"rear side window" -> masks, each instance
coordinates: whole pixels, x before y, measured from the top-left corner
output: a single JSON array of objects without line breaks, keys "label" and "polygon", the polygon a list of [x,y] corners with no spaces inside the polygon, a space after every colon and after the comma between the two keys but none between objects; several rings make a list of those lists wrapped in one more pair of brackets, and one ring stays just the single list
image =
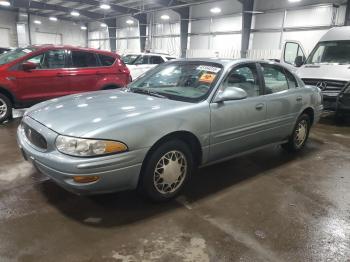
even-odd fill
[{"label": "rear side window", "polygon": [[151,56],[150,59],[150,64],[160,64],[164,62],[163,58],[159,56]]},{"label": "rear side window", "polygon": [[297,81],[293,75],[292,73],[287,70],[285,70],[285,71],[287,78],[289,89],[293,89],[298,87],[298,85]]},{"label": "rear side window", "polygon": [[71,52],[72,56],[72,67],[78,68],[91,67],[95,67],[99,65],[95,54],[93,53],[81,51],[73,51]]},{"label": "rear side window", "polygon": [[289,89],[287,77],[283,68],[280,67],[275,65],[266,64],[262,64],[263,75],[265,82],[265,90],[266,94],[271,94],[281,92]]},{"label": "rear side window", "polygon": [[102,66],[112,66],[114,64],[115,60],[115,58],[110,56],[100,54],[98,55]]},{"label": "rear side window", "polygon": [[65,55],[66,51],[61,49],[59,50],[51,50],[36,56],[32,57],[26,61],[33,63],[37,64],[37,69],[55,69],[64,68],[65,66]]}]

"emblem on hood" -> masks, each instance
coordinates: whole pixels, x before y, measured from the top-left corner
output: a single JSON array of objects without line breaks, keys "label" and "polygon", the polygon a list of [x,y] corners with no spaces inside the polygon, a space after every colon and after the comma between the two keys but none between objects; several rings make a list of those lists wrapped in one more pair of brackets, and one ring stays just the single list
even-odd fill
[{"label": "emblem on hood", "polygon": [[325,82],[317,82],[316,86],[322,90],[322,91],[326,90],[326,89],[328,85],[328,83],[324,81]]}]

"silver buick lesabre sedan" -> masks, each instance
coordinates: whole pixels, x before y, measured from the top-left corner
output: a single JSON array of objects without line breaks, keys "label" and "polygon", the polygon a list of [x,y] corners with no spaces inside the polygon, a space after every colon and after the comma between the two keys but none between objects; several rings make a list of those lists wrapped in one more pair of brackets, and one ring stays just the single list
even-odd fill
[{"label": "silver buick lesabre sedan", "polygon": [[306,87],[299,78],[282,65],[266,61],[237,60],[193,59],[191,60],[178,60],[160,65],[132,83],[127,88],[73,95],[44,102],[31,108],[26,112],[18,131],[18,142],[24,157],[33,163],[37,169],[68,190],[80,194],[97,194],[138,188],[152,199],[160,201],[173,198],[181,191],[189,179],[194,168],[211,164],[269,146],[281,144],[287,150],[297,152],[303,148],[308,138],[310,127],[318,121],[323,108],[320,90],[315,87]]}]

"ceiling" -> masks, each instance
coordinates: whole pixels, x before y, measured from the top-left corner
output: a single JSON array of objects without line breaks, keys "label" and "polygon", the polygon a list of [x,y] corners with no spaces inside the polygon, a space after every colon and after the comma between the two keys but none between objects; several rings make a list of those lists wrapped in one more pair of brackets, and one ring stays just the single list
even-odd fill
[{"label": "ceiling", "polygon": [[[169,7],[169,8],[177,6],[195,4],[202,2],[214,2],[214,0],[10,0],[11,4],[11,9],[15,9],[41,16],[54,16],[60,19],[71,20],[83,22],[94,20],[100,20],[106,17],[111,17],[123,14],[133,14],[147,11],[160,9]],[[102,3],[110,4],[110,9],[106,10],[99,8]],[[73,17],[70,13],[74,10],[80,13],[79,17]]]}]

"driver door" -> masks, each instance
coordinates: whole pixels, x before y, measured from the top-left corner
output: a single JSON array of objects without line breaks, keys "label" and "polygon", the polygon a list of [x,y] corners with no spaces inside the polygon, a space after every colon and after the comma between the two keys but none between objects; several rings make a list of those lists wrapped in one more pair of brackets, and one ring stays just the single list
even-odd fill
[{"label": "driver door", "polygon": [[266,103],[263,94],[261,78],[259,76],[256,63],[248,63],[234,67],[226,77],[218,91],[221,92],[230,86],[241,88],[247,93],[248,97],[245,99],[232,101],[228,101],[216,103],[212,102],[210,105],[211,115],[210,154],[210,161],[214,161],[258,147],[265,144],[266,121]]},{"label": "driver door", "polygon": [[298,62],[297,60],[304,62],[306,61],[306,54],[303,47],[300,42],[294,41],[286,41],[283,48],[282,52],[281,63],[287,66],[290,70],[295,71],[298,66]]}]

